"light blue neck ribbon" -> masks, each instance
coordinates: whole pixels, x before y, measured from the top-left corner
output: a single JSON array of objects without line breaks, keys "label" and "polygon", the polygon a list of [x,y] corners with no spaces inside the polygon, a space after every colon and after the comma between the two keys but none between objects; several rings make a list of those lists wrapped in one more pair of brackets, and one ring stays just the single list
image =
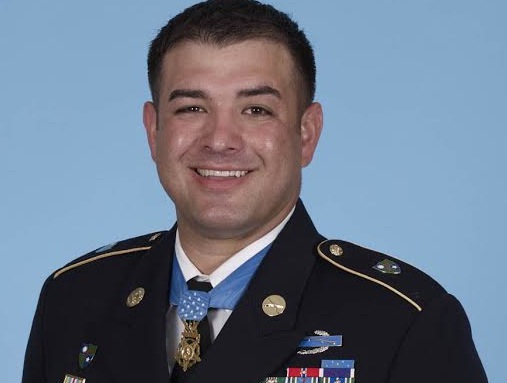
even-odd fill
[{"label": "light blue neck ribbon", "polygon": [[189,290],[176,257],[173,257],[173,263],[170,294],[170,304],[178,306],[178,315],[183,320],[190,320],[199,321],[207,315],[208,308],[225,309],[232,310],[243,294],[257,268],[271,247],[271,243],[239,267],[209,292],[201,291]]}]

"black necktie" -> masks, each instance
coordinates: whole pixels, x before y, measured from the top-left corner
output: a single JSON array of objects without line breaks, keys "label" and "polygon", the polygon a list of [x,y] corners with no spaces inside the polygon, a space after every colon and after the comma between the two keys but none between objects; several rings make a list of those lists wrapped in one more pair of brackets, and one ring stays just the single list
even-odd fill
[{"label": "black necktie", "polygon": [[[205,316],[199,323],[197,328],[200,335],[200,340],[199,344],[200,348],[200,355],[201,359],[205,354],[211,343],[210,324],[207,316]],[[195,278],[188,281],[187,284],[189,290],[193,290],[209,292],[213,288],[210,282],[197,281]],[[183,381],[183,378],[186,372],[182,368],[177,362],[175,362],[173,368],[171,376],[171,383],[178,383]]]}]

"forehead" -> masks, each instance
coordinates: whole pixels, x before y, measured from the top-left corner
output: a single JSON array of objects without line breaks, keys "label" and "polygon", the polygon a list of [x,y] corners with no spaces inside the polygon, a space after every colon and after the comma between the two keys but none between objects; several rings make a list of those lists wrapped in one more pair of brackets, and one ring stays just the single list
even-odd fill
[{"label": "forehead", "polygon": [[231,83],[237,80],[247,80],[268,82],[280,86],[287,86],[292,85],[297,75],[293,58],[286,47],[280,43],[265,39],[251,39],[224,45],[191,41],[180,42],[164,56],[161,77],[164,86],[178,86],[180,82],[205,81],[209,82],[220,81]]}]

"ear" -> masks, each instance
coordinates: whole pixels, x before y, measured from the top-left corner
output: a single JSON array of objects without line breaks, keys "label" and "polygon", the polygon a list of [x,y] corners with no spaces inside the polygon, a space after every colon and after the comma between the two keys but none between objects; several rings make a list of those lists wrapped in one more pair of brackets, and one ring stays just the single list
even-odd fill
[{"label": "ear", "polygon": [[306,166],[311,162],[320,136],[323,125],[323,114],[321,105],[318,103],[312,103],[305,111],[301,119],[301,134],[302,152],[301,163],[302,167]]},{"label": "ear", "polygon": [[148,143],[150,148],[151,156],[154,161],[156,161],[156,157],[157,124],[157,112],[153,102],[147,101],[143,107],[143,123],[146,131]]}]

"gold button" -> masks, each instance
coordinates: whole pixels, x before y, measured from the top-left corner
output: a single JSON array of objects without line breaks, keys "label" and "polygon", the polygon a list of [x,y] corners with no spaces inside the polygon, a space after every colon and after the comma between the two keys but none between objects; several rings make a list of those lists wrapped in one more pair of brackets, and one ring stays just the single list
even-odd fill
[{"label": "gold button", "polygon": [[262,308],[265,314],[271,317],[279,315],[283,313],[286,307],[286,301],[282,296],[278,295],[271,295],[264,299],[262,304]]},{"label": "gold button", "polygon": [[139,304],[142,300],[144,298],[145,292],[144,288],[140,287],[132,291],[127,298],[126,303],[128,307],[133,307]]},{"label": "gold button", "polygon": [[343,254],[343,250],[340,246],[336,244],[331,244],[333,245],[330,245],[329,249],[332,254],[336,256],[341,256]]}]

